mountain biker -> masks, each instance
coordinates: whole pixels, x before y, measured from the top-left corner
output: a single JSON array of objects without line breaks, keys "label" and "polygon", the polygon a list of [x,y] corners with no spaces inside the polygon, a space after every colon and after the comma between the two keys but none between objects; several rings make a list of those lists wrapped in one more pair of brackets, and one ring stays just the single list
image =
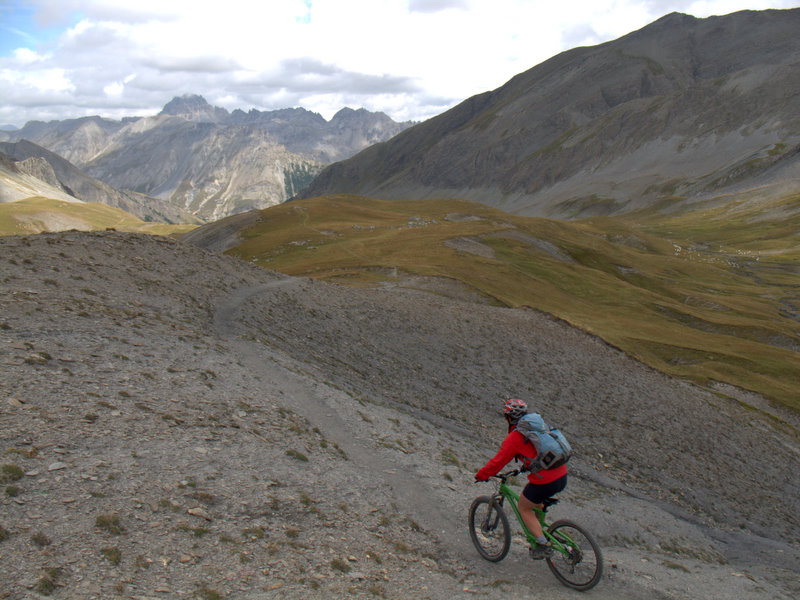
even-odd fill
[{"label": "mountain biker", "polygon": [[[539,471],[528,475],[529,482],[523,490],[518,503],[520,514],[528,530],[536,537],[537,545],[529,550],[531,555],[535,560],[552,556],[553,550],[545,537],[540,523],[533,511],[534,507],[542,510],[544,501],[565,489],[567,481],[567,473],[566,464],[552,469]],[[525,465],[528,459],[536,458],[536,448],[515,428],[519,419],[529,412],[526,402],[518,399],[510,399],[504,402],[503,413],[508,425],[508,433],[496,455],[475,474],[476,481],[486,481],[501,470],[511,459],[521,459]]]}]

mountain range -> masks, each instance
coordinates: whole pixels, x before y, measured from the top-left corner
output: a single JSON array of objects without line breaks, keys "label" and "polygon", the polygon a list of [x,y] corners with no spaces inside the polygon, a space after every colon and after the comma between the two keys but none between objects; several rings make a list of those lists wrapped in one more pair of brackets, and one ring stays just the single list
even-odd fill
[{"label": "mountain range", "polygon": [[204,222],[272,205],[288,199],[335,193],[355,193],[383,199],[422,199],[458,197],[483,203],[515,214],[569,219],[626,213],[651,206],[680,210],[753,189],[759,197],[790,194],[800,189],[800,66],[800,9],[739,12],[703,20],[674,12],[635,32],[608,43],[566,51],[518,75],[499,88],[468,99],[447,112],[419,124],[397,123],[384,114],[344,108],[330,120],[301,108],[246,112],[215,107],[196,94],[172,99],[158,115],[116,121],[95,117],[48,122],[30,122],[17,131],[0,131],[0,141],[28,140],[66,159],[89,176],[119,190],[145,195],[125,208],[140,217],[173,222],[185,213]]},{"label": "mountain range", "polygon": [[[190,95],[172,99],[156,116],[110,120],[96,116],[45,123],[33,120],[17,131],[0,131],[0,139],[9,142],[29,141],[48,150],[38,156],[49,161],[53,152],[89,176],[117,190],[129,190],[138,194],[143,205],[159,204],[140,196],[159,199],[163,206],[158,210],[127,207],[136,216],[154,218],[174,223],[183,212],[199,220],[213,220],[235,213],[276,204],[299,192],[325,164],[345,158],[374,143],[386,140],[411,124],[397,123],[384,114],[344,108],[327,121],[320,115],[301,108],[266,111],[229,111],[210,105],[202,96]],[[29,158],[32,146],[21,154],[12,152],[12,158]]]},{"label": "mountain range", "polygon": [[388,142],[374,145],[349,159],[329,166],[298,196],[305,197],[335,193],[354,193],[384,199],[457,197],[477,201],[521,215],[569,218],[618,214],[662,203],[671,207],[752,187],[777,193],[800,190],[800,9],[740,12],[702,19],[675,12],[613,42],[568,50],[519,75],[498,89],[469,98],[449,111],[406,130]]}]

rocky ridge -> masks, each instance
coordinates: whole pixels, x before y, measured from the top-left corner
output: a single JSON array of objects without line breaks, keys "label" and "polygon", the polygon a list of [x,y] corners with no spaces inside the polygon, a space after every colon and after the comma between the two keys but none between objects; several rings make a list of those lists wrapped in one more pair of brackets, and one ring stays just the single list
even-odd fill
[{"label": "rocky ridge", "polygon": [[[0,596],[8,598],[293,598],[308,597],[467,598],[578,597],[555,581],[543,563],[531,563],[519,539],[504,562],[492,565],[478,558],[466,535],[465,518],[470,500],[491,486],[472,484],[472,474],[494,452],[504,432],[497,405],[508,394],[527,398],[568,432],[576,448],[569,486],[553,516],[576,519],[595,532],[604,548],[607,574],[591,595],[596,598],[792,598],[798,594],[798,423],[792,415],[774,416],[653,372],[590,336],[537,312],[487,307],[445,281],[413,280],[401,286],[362,291],[286,277],[168,239],[132,234],[68,232],[1,239],[0,323],[2,482],[0,529]],[[756,481],[758,503],[740,501]],[[776,456],[768,465],[760,459],[767,450]],[[686,462],[700,450],[706,460]]]},{"label": "rocky ridge", "polygon": [[[304,109],[232,111],[212,106],[201,96],[189,95],[173,98],[158,115],[115,121],[94,116],[47,123],[31,122],[13,132],[0,131],[0,140],[33,142],[62,157],[92,177],[125,194],[138,194],[156,198],[176,211],[181,210],[207,221],[279,203],[300,192],[325,164],[351,156],[369,145],[386,140],[408,127],[411,123],[396,123],[385,114],[344,108],[327,121],[320,115]],[[139,210],[125,209],[143,218]]]},{"label": "rocky ridge", "polygon": [[[178,208],[166,201],[124,189],[116,189],[88,175],[60,156],[30,141],[23,140],[15,143],[0,142],[0,153],[8,159],[4,165],[0,165],[0,201],[9,202],[35,196],[66,200],[70,202],[100,203],[121,209],[144,220],[169,223],[195,223],[199,220],[186,211]],[[15,173],[27,175],[21,182]]]},{"label": "rocky ridge", "polygon": [[517,215],[580,218],[618,214],[651,207],[677,209],[699,198],[707,199],[734,189],[770,189],[770,193],[798,193],[800,177],[798,115],[792,99],[800,93],[799,40],[800,8],[785,10],[747,11],[701,19],[675,12],[616,40],[599,45],[568,50],[512,78],[500,88],[471,97],[450,110],[400,133],[385,144],[374,145],[350,159],[328,166],[300,196],[307,197],[338,193],[353,193],[383,199],[463,198],[488,204]]}]

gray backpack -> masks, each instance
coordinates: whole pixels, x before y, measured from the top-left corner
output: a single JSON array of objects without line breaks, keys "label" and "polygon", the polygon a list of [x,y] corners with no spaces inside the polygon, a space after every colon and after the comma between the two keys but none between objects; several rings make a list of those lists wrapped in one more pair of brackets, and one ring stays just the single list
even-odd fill
[{"label": "gray backpack", "polygon": [[566,463],[571,456],[571,446],[562,432],[557,428],[548,426],[538,413],[529,413],[518,420],[516,428],[527,440],[533,444],[537,451],[537,457],[528,461],[527,468],[533,473],[543,470],[556,468]]}]

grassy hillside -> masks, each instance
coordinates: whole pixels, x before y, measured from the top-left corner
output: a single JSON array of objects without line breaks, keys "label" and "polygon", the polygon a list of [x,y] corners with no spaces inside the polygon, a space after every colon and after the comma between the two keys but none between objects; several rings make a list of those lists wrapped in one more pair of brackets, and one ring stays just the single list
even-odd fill
[{"label": "grassy hillside", "polygon": [[488,207],[459,200],[386,202],[354,196],[332,196],[287,203],[263,210],[259,224],[243,232],[244,241],[229,253],[281,272],[354,285],[369,285],[402,280],[410,275],[458,279],[495,303],[512,307],[527,306],[547,312],[599,336],[659,370],[706,385],[723,382],[764,395],[800,411],[797,387],[800,376],[800,287],[797,209],[800,198],[788,197],[755,211],[733,201],[686,216],[663,217],[655,213],[575,222],[517,217]]},{"label": "grassy hillside", "polygon": [[69,202],[40,197],[32,197],[21,201],[0,203],[0,235],[15,235],[74,229],[87,231],[113,228],[120,231],[138,232],[162,235],[169,235],[175,233],[183,233],[195,227],[194,225],[170,225],[159,223],[148,223],[120,209],[97,203]]}]

